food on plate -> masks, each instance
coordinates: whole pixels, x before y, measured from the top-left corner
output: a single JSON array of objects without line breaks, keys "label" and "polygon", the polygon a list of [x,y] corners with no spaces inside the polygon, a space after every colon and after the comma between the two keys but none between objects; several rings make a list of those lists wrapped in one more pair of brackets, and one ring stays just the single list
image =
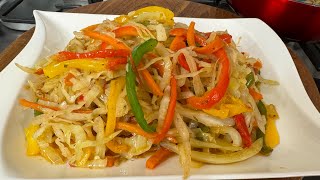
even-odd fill
[{"label": "food on plate", "polygon": [[34,118],[25,130],[27,155],[34,156],[41,156],[53,164],[67,164],[73,167],[100,168],[116,166],[130,159],[148,157],[146,164],[147,169],[154,169],[167,159],[177,154],[184,172],[184,177],[188,177],[191,167],[200,167],[203,163],[214,164],[225,164],[243,161],[260,153],[269,155],[278,144],[280,140],[276,125],[276,121],[279,117],[275,106],[266,102],[260,89],[260,85],[277,85],[275,81],[264,79],[260,73],[263,66],[262,61],[238,50],[233,38],[227,31],[200,32],[195,21],[188,24],[173,21],[174,14],[168,9],[155,6],[149,6],[120,16],[112,20],[106,20],[99,24],[94,24],[74,33],[74,38],[70,40],[65,49],[41,60],[32,68],[16,64],[22,70],[32,75],[27,85],[35,98],[24,98],[19,100],[20,105],[27,109],[34,109]]}]

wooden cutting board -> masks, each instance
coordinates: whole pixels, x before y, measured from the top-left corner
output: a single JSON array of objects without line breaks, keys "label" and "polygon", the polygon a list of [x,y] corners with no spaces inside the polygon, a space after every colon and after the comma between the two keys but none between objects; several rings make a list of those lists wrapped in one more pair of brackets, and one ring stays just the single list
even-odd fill
[{"label": "wooden cutting board", "polygon": [[[233,13],[217,8],[206,5],[201,4],[188,1],[178,0],[109,0],[109,1],[98,3],[92,4],[74,9],[70,10],[69,12],[81,13],[102,14],[126,14],[131,11],[135,10],[142,7],[154,5],[165,7],[171,9],[175,14],[175,16],[185,17],[208,18],[239,18],[239,16]],[[320,97],[319,92],[312,77],[310,73],[306,67],[303,63],[293,52],[289,50],[295,64],[304,86],[310,98],[318,110],[320,111]],[[6,67],[7,64],[11,62],[14,58],[24,47],[30,39],[33,33],[34,29],[31,29],[19,37],[0,54],[0,70]],[[277,178],[280,179],[290,179],[292,180],[301,179],[301,177],[294,177],[292,178]],[[78,20],[81,22],[81,19]]]}]

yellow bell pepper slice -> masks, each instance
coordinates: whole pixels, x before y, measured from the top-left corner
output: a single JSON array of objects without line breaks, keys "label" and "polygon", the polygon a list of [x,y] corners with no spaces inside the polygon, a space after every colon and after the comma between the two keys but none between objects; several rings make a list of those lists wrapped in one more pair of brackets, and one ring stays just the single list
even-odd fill
[{"label": "yellow bell pepper slice", "polygon": [[267,115],[267,117],[265,118],[269,119],[271,118],[276,120],[279,119],[279,116],[274,105],[272,104],[268,105],[266,105]]},{"label": "yellow bell pepper slice", "polygon": [[78,69],[90,71],[97,72],[101,71],[106,70],[107,60],[86,59],[73,59],[75,60],[71,60],[59,62],[54,61],[48,65],[43,68],[44,73],[47,77],[52,78],[58,75],[62,74],[66,72],[71,68],[76,68]]},{"label": "yellow bell pepper slice", "polygon": [[119,24],[124,24],[130,20],[132,18],[130,16],[126,15],[121,15],[117,17],[114,19],[114,23],[115,22]]},{"label": "yellow bell pepper slice", "polygon": [[280,138],[276,125],[276,121],[279,117],[279,116],[276,110],[274,105],[270,104],[271,105],[266,105],[267,112],[267,119],[265,135],[265,144],[269,147],[273,149],[274,148],[280,143]]},{"label": "yellow bell pepper slice", "polygon": [[247,106],[239,99],[234,97],[229,94],[226,94],[224,98],[216,105],[209,109],[203,109],[204,113],[205,111],[206,113],[219,118],[224,119],[235,116],[235,115],[240,114],[246,112],[251,112],[252,110],[251,108]]},{"label": "yellow bell pepper slice", "polygon": [[33,138],[34,133],[39,129],[39,125],[30,125],[29,127],[24,129],[27,145],[27,152],[26,152],[28,156],[32,156],[37,155],[40,153],[40,149],[36,140],[36,139]]},{"label": "yellow bell pepper slice", "polygon": [[144,13],[151,13],[158,12],[162,13],[162,17],[161,15],[158,19],[154,19],[162,23],[164,23],[171,26],[174,24],[173,17],[174,17],[174,13],[170,10],[169,9],[157,6],[148,6],[129,13],[128,15],[122,15],[116,18],[115,17],[115,22],[120,23],[118,24],[123,24],[130,20],[134,17],[138,16]]},{"label": "yellow bell pepper slice", "polygon": [[106,136],[108,136],[113,133],[116,125],[116,107],[118,98],[121,92],[125,85],[125,79],[124,77],[120,77],[116,79],[111,81],[110,86],[110,93],[108,97],[107,106],[107,113],[108,113],[106,126],[105,131]]},{"label": "yellow bell pepper slice", "polygon": [[269,147],[273,149],[274,148],[280,143],[280,137],[278,131],[276,127],[275,119],[267,119],[266,127],[265,140],[265,144]]}]

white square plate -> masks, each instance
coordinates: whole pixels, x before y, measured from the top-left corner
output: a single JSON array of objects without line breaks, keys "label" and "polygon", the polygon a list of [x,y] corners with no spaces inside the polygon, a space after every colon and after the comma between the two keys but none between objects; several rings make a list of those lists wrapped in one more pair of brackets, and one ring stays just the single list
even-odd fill
[{"label": "white square plate", "polygon": [[[189,24],[191,20],[196,22],[196,29],[201,31],[228,30],[235,40],[241,37],[240,50],[248,52],[252,56],[262,59],[264,66],[262,72],[264,77],[276,80],[281,84],[279,86],[271,87],[264,86],[262,89],[266,102],[275,104],[280,115],[280,120],[277,121],[281,142],[270,157],[256,156],[246,161],[227,165],[206,165],[198,169],[191,169],[191,179],[227,179],[280,177],[314,175],[320,175],[320,118],[319,113],[313,105],[305,91],[292,59],[282,41],[271,28],[258,19],[207,19],[175,18],[175,21]],[[112,19],[116,16],[107,15],[77,14],[34,11],[36,22],[36,29],[30,41],[17,57],[0,73],[0,116],[0,145],[0,178],[16,179],[25,178],[91,178],[95,177],[102,178],[114,178],[125,179],[130,178],[148,179],[152,176],[157,179],[181,179],[182,170],[179,165],[177,157],[170,159],[154,170],[145,169],[145,158],[127,162],[118,167],[94,170],[77,168],[71,168],[66,165],[52,165],[39,157],[26,157],[25,152],[25,146],[23,130],[32,116],[32,110],[23,110],[17,103],[18,98],[24,96],[22,89],[28,76],[13,64],[17,63],[31,67],[40,58],[62,50],[73,36],[73,32],[89,25],[101,22],[107,18]]]}]

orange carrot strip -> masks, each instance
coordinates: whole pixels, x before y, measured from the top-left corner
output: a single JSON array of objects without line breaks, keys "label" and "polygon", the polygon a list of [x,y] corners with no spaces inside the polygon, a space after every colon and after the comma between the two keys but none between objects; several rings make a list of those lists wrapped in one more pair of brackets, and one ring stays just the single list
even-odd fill
[{"label": "orange carrot strip", "polygon": [[171,43],[169,48],[173,51],[177,51],[181,49],[186,47],[186,43],[183,41],[185,41],[185,37],[181,36],[176,36]]},{"label": "orange carrot strip", "polygon": [[149,169],[153,169],[166,160],[172,155],[174,154],[170,151],[162,147],[146,161],[146,167]]},{"label": "orange carrot strip", "polygon": [[[50,109],[55,111],[59,111],[61,109],[57,107],[52,107],[44,105],[43,105],[36,103],[28,101],[24,99],[20,99],[19,101],[20,105],[42,112],[44,111],[41,109],[45,108]],[[75,110],[72,112],[79,113],[90,113],[93,111],[91,110],[87,110],[77,109],[79,110]]]},{"label": "orange carrot strip", "polygon": [[258,101],[263,99],[263,97],[261,93],[257,92],[252,88],[249,88],[249,92],[252,97],[253,97],[255,101]]},{"label": "orange carrot strip", "polygon": [[107,156],[107,165],[105,166],[109,167],[113,167],[115,163],[115,161],[119,158],[117,157],[111,156]]},{"label": "orange carrot strip", "polygon": [[188,46],[193,46],[197,45],[195,43],[195,37],[194,39],[195,32],[194,25],[195,27],[195,22],[192,21],[189,26],[188,30],[187,31],[187,40]]},{"label": "orange carrot strip", "polygon": [[65,77],[64,81],[66,86],[73,86],[73,84],[70,80],[75,77],[72,73],[67,73],[69,74]]},{"label": "orange carrot strip", "polygon": [[177,99],[177,82],[174,76],[171,77],[170,86],[171,87],[170,94],[170,99],[166,116],[165,117],[163,126],[159,133],[154,141],[155,144],[157,144],[163,140],[164,139],[172,124],[175,112],[176,103]]},{"label": "orange carrot strip", "polygon": [[136,125],[124,122],[117,122],[116,127],[116,129],[119,129],[128,131],[132,133],[135,133],[150,139],[152,139],[157,135],[154,133],[148,133],[146,132],[138,126]]},{"label": "orange carrot strip", "polygon": [[[163,93],[158,85],[154,80],[152,76],[147,69],[144,69],[139,71],[142,77],[145,81],[152,92],[154,94],[158,96],[163,96]],[[141,64],[140,62],[139,68],[142,68],[143,66],[142,62]]]},{"label": "orange carrot strip", "polygon": [[[181,28],[173,28],[175,29],[171,29],[169,33],[172,36],[181,36],[186,37],[187,35],[187,29]],[[206,40],[209,37],[204,37],[200,35],[195,33],[194,36],[195,42],[199,44],[201,46],[205,46],[207,45]]]},{"label": "orange carrot strip", "polygon": [[135,27],[131,26],[122,26],[124,27],[120,27],[112,31],[114,32],[116,37],[131,36],[138,36],[138,33]]},{"label": "orange carrot strip", "polygon": [[36,103],[28,101],[24,99],[20,99],[19,101],[22,106],[31,108],[35,110],[43,112],[42,111],[43,108],[51,109],[56,111],[61,110],[57,107],[52,107],[44,105],[43,105]]},{"label": "orange carrot strip", "polygon": [[130,50],[130,48],[122,42],[110,36],[103,34],[101,34],[98,32],[87,30],[83,30],[84,34],[94,39],[98,39],[104,41],[108,44],[109,44],[115,48],[116,49],[123,49]]},{"label": "orange carrot strip", "polygon": [[193,49],[198,53],[203,54],[211,54],[215,52],[224,46],[224,42],[219,38],[217,37],[206,46]]}]

